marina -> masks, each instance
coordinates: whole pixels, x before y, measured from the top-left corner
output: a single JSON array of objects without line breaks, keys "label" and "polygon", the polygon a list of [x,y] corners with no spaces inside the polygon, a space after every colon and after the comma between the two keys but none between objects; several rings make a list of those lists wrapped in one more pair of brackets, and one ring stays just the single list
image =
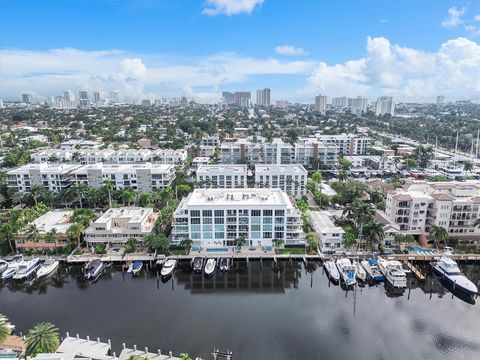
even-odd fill
[{"label": "marina", "polygon": [[[94,284],[83,279],[83,266],[61,264],[55,274],[37,280],[30,284],[12,282],[0,287],[0,312],[5,313],[16,325],[16,330],[25,332],[32,324],[48,320],[56,324],[62,332],[75,331],[84,337],[90,334],[112,340],[112,349],[118,356],[123,350],[122,342],[128,342],[131,352],[135,343],[140,354],[146,347],[155,351],[160,346],[162,354],[186,352],[209,360],[213,347],[232,350],[236,358],[316,358],[318,346],[322,347],[325,356],[330,359],[341,359],[351,356],[361,359],[381,358],[398,359],[423,359],[428,353],[438,359],[450,359],[452,355],[459,359],[469,359],[479,345],[475,320],[480,314],[478,305],[471,305],[476,299],[462,299],[462,294],[453,294],[442,280],[426,269],[426,281],[419,281],[413,276],[408,277],[407,287],[403,289],[392,289],[385,283],[360,282],[347,290],[330,282],[319,261],[255,261],[235,260],[228,272],[222,272],[218,267],[209,277],[193,271],[189,261],[171,259],[175,264],[171,273],[165,278],[158,278],[155,269],[148,271],[145,266],[134,278],[119,264],[106,269]],[[468,278],[478,284],[480,277],[478,265],[462,263],[461,268]],[[241,334],[229,332],[233,323],[247,330]],[[444,328],[444,320],[462,325],[454,328]],[[392,335],[399,332],[403,334],[387,347]],[[206,323],[210,332],[200,331]],[[290,338],[291,331],[295,331],[298,336]],[[375,337],[368,336],[368,332],[375,332]],[[272,343],[268,349],[261,344]],[[100,327],[97,319],[103,319]],[[427,264],[418,266],[427,269]]]}]

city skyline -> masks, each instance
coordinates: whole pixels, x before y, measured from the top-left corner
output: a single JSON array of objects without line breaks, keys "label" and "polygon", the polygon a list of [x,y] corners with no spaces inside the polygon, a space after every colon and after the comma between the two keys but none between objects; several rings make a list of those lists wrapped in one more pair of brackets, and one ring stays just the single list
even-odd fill
[{"label": "city skyline", "polygon": [[[396,101],[435,101],[437,95],[445,95],[447,100],[480,99],[480,44],[480,5],[462,1],[425,1],[419,4],[412,1],[367,3],[346,0],[333,4],[302,2],[296,6],[286,1],[258,0],[154,1],[142,1],[44,2],[40,5],[30,1],[19,3],[3,1],[5,12],[12,15],[4,21],[4,35],[0,55],[2,89],[0,95],[5,100],[18,100],[21,93],[35,93],[46,97],[62,94],[65,89],[108,92],[119,91],[124,100],[132,99],[186,96],[202,103],[212,103],[220,100],[222,91],[272,89],[272,102],[287,99],[292,102],[313,103],[315,96],[321,93],[331,98],[340,96],[376,98],[380,96],[393,96]],[[23,15],[22,28],[17,27],[19,12]],[[104,13],[110,16],[104,21],[95,21]],[[416,12],[408,11],[414,5]]]}]

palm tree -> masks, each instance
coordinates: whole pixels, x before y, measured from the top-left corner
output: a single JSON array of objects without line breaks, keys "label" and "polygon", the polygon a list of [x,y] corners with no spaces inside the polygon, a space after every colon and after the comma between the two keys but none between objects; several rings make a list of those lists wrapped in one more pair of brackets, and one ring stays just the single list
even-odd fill
[{"label": "palm tree", "polygon": [[37,243],[40,233],[39,229],[38,228],[35,223],[30,223],[32,224],[29,224],[26,230],[26,232],[28,240],[32,241],[34,244],[35,249],[36,249]]},{"label": "palm tree", "polygon": [[74,184],[73,189],[73,193],[77,196],[79,200],[80,208],[83,208],[83,198],[85,197],[89,190],[89,188],[87,184],[79,182],[78,182]]},{"label": "palm tree", "polygon": [[77,241],[77,246],[80,247],[80,241],[81,235],[84,233],[85,229],[85,228],[82,223],[74,222],[69,228],[67,232],[68,232],[69,236]]},{"label": "palm tree", "polygon": [[134,192],[132,190],[128,189],[124,189],[121,195],[124,205],[127,204],[130,206],[131,202],[134,200],[135,196]]},{"label": "palm tree", "polygon": [[463,170],[468,173],[473,169],[473,163],[469,161],[466,161],[464,164]]},{"label": "palm tree", "polygon": [[434,237],[435,241],[436,248],[438,248],[438,243],[444,241],[448,238],[448,233],[446,229],[440,226],[434,225],[431,227],[430,234],[431,235]]},{"label": "palm tree", "polygon": [[139,205],[145,207],[151,205],[152,201],[152,194],[147,192],[142,192],[139,196]]},{"label": "palm tree", "polygon": [[98,205],[102,198],[102,195],[99,189],[95,188],[88,188],[88,190],[86,196],[89,206],[94,208],[98,207]]},{"label": "palm tree", "polygon": [[26,339],[26,355],[33,357],[40,353],[50,353],[54,352],[58,349],[60,342],[60,337],[58,333],[58,330],[53,324],[46,322],[35,325],[32,329],[29,330]]},{"label": "palm tree", "polygon": [[192,249],[193,241],[191,239],[184,239],[180,242],[180,246],[186,249],[188,254],[189,251],[190,253],[191,247]]},{"label": "palm tree", "polygon": [[57,248],[56,243],[57,229],[55,228],[53,228],[45,234],[44,238],[46,243],[52,243],[53,241],[55,249]]},{"label": "palm tree", "polygon": [[10,323],[5,315],[1,314],[0,315],[0,343],[2,343],[11,333],[11,327]]},{"label": "palm tree", "polygon": [[18,227],[16,223],[8,222],[5,223],[1,225],[0,226],[0,243],[4,242],[8,242],[9,245],[12,253],[16,252],[15,251],[13,243],[14,244],[15,243],[14,239],[17,232]]},{"label": "palm tree", "polygon": [[373,243],[383,244],[383,241],[385,237],[384,228],[384,226],[379,222],[375,220],[374,220],[367,223],[364,228],[365,235],[371,240],[372,246],[373,248]]},{"label": "palm tree", "polygon": [[109,180],[105,180],[103,184],[103,190],[107,192],[108,196],[109,206],[111,209],[112,205],[112,193],[115,187],[113,181],[108,179]]},{"label": "palm tree", "polygon": [[37,185],[33,185],[30,190],[29,192],[29,196],[31,197],[34,202],[35,206],[36,205],[38,204],[38,200],[43,197],[45,193],[45,189],[43,186]]}]

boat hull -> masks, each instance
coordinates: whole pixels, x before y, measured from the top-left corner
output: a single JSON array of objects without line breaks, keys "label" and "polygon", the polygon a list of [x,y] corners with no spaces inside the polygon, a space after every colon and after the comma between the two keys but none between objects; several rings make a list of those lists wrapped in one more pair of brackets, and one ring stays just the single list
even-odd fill
[{"label": "boat hull", "polygon": [[438,275],[445,281],[455,290],[463,293],[470,296],[476,295],[478,293],[478,289],[476,292],[472,289],[467,288],[460,283],[457,282],[447,275],[441,269],[434,265],[435,266],[432,266],[434,273]]},{"label": "boat hull", "polygon": [[42,266],[38,269],[37,273],[37,277],[39,278],[47,276],[51,274],[58,269],[59,263],[60,262],[56,261],[54,263],[47,267]]}]

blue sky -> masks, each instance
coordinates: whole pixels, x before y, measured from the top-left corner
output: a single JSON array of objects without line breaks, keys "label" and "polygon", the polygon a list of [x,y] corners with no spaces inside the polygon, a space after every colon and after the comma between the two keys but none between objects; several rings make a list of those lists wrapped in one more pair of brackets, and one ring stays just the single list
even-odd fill
[{"label": "blue sky", "polygon": [[259,87],[271,87],[273,98],[308,102],[320,91],[328,96],[363,95],[371,98],[383,94],[391,94],[400,99],[427,100],[440,93],[452,98],[480,98],[480,1],[420,0],[152,0],[0,0],[1,24],[0,49],[0,79],[4,84],[0,90],[0,96],[7,99],[18,98],[20,92],[29,91],[44,95],[55,95],[63,89],[120,90],[126,98],[188,95],[201,101],[214,102],[222,90],[244,89],[253,91]]}]

